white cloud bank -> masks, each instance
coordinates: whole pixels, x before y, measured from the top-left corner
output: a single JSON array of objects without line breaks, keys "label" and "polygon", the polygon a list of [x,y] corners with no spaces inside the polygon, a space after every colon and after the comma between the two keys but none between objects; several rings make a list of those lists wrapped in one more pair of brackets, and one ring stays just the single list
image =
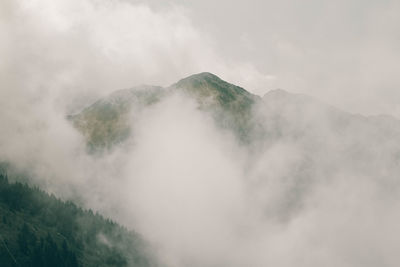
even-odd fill
[{"label": "white cloud bank", "polygon": [[[65,197],[79,196],[85,205],[98,210],[137,230],[152,242],[161,260],[172,266],[399,266],[397,253],[400,241],[395,233],[400,219],[397,157],[398,145],[385,135],[386,142],[381,141],[380,132],[357,124],[338,134],[326,125],[327,116],[312,111],[305,113],[293,111],[281,114],[294,126],[305,120],[310,132],[304,139],[279,138],[256,153],[251,153],[236,143],[230,133],[217,128],[209,117],[197,110],[195,103],[181,96],[173,96],[144,111],[135,125],[135,133],[127,145],[104,157],[94,158],[86,154],[84,141],[65,119],[65,113],[99,95],[139,83],[169,84],[188,74],[205,70],[218,73],[231,81],[241,80],[251,84],[271,79],[248,65],[228,63],[214,51],[211,38],[195,29],[180,8],[155,11],[146,6],[117,1],[1,1],[0,34],[5,37],[0,44],[0,124],[0,158],[32,172],[36,183]],[[358,160],[353,155],[365,157]],[[270,113],[263,111],[267,118]]]}]

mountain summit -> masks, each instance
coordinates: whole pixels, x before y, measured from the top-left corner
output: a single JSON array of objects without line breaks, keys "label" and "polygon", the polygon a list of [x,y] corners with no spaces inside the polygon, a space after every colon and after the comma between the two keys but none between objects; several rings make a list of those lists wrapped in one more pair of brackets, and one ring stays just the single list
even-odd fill
[{"label": "mountain summit", "polygon": [[253,103],[255,98],[259,98],[238,86],[234,85],[222,80],[217,76],[211,73],[203,72],[204,73],[196,74],[192,75],[179,81],[170,87],[181,89],[184,91],[197,97],[211,98],[217,101],[221,105],[227,105],[236,102],[240,102],[243,104],[249,104]]}]

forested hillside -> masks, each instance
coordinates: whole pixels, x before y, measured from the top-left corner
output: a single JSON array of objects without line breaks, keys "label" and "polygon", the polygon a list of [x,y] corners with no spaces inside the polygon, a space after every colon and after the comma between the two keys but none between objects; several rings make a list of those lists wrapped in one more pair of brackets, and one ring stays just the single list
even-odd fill
[{"label": "forested hillside", "polygon": [[15,266],[139,266],[155,266],[151,262],[150,257],[145,251],[145,245],[138,235],[125,229],[114,222],[92,212],[83,210],[71,202],[64,202],[36,188],[32,188],[22,183],[9,183],[6,173],[0,173],[0,262],[2,267]]}]

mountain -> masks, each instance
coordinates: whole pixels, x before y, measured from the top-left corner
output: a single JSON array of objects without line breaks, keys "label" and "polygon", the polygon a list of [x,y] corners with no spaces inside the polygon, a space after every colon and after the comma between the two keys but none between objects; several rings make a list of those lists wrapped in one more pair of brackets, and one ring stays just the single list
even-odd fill
[{"label": "mountain", "polygon": [[[369,117],[348,113],[321,102],[306,95],[289,93],[281,89],[272,90],[262,97],[249,93],[245,89],[222,80],[214,74],[204,72],[187,77],[165,88],[157,86],[141,86],[116,91],[108,96],[99,100],[76,115],[68,116],[78,130],[85,136],[90,151],[98,151],[109,150],[115,145],[122,143],[130,136],[132,128],[135,124],[134,115],[140,116],[140,112],[144,109],[175,93],[183,94],[197,102],[198,108],[213,117],[216,124],[221,128],[230,130],[242,144],[258,147],[275,142],[278,138],[302,140],[315,146],[318,142],[326,146],[325,135],[330,136],[333,142],[340,142],[339,134],[348,139],[354,139],[354,131],[358,131],[360,135],[366,134],[365,139],[371,139],[370,143],[383,142],[387,141],[386,135],[395,136],[400,132],[399,121],[389,116]],[[353,140],[356,145],[359,140]],[[386,134],[378,134],[382,132]]]},{"label": "mountain", "polygon": [[205,72],[187,77],[168,87],[164,88],[157,86],[140,86],[116,91],[104,98],[97,101],[77,114],[68,116],[77,129],[81,131],[86,138],[90,150],[93,151],[105,149],[110,149],[115,145],[124,141],[131,134],[132,119],[131,114],[140,112],[142,109],[152,105],[171,94],[176,93],[180,93],[196,100],[200,109],[211,114],[219,126],[233,130],[240,141],[249,142],[250,137],[248,134],[249,129],[254,127],[251,120],[252,116],[252,109],[255,103],[259,102],[262,98],[252,94],[240,87],[221,80],[220,78],[213,74]]},{"label": "mountain", "polygon": [[[397,146],[393,146],[393,140],[397,140],[400,132],[400,121],[390,116],[378,116],[370,117],[353,114],[343,111],[305,95],[289,93],[281,89],[273,90],[261,97],[252,94],[240,87],[224,81],[215,75],[208,72],[204,72],[187,77],[165,88],[154,86],[142,86],[117,91],[104,98],[99,100],[79,113],[69,117],[73,124],[85,135],[90,151],[100,151],[110,149],[115,145],[120,144],[129,137],[135,124],[134,116],[140,116],[142,110],[157,103],[172,94],[179,93],[195,100],[198,105],[198,109],[209,114],[214,120],[217,126],[232,131],[238,142],[256,150],[261,150],[279,141],[289,141],[303,147],[304,151],[310,151],[309,156],[322,154],[326,151],[335,151],[338,155],[342,153],[347,157],[360,157],[359,153],[369,159],[375,158],[377,148],[382,148],[381,154],[385,148],[395,153]],[[365,165],[361,158],[359,164]]]},{"label": "mountain", "polygon": [[0,262],[3,267],[14,266],[66,266],[70,267],[79,266],[154,266],[150,256],[146,251],[146,244],[136,233],[128,231],[114,222],[90,211],[83,210],[71,202],[64,202],[36,188],[32,188],[22,183],[9,183],[6,172],[2,171],[0,175]]}]

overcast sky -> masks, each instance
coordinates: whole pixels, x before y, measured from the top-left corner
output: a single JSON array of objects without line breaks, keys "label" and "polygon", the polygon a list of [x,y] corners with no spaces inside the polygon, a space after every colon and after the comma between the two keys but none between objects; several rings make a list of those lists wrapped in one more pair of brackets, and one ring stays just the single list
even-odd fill
[{"label": "overcast sky", "polygon": [[[185,14],[195,27],[209,35],[216,45],[218,53],[225,58],[247,62],[253,65],[257,70],[274,78],[267,83],[265,90],[280,87],[289,91],[307,93],[347,110],[366,114],[387,113],[400,116],[400,81],[399,76],[400,62],[400,2],[395,0],[339,0],[335,1],[307,0],[303,1],[293,0],[274,1],[266,0],[235,1],[223,0],[216,1],[206,0],[187,1],[181,0],[167,1],[149,0],[147,1],[134,1],[148,4],[154,9],[165,9],[177,5],[185,8]],[[263,88],[256,88],[256,93],[263,93]]]},{"label": "overcast sky", "polygon": [[68,105],[77,105],[89,96],[100,95],[118,89],[144,83],[166,86],[190,74],[205,71],[213,72],[224,79],[242,86],[254,93],[261,95],[272,89],[281,88],[291,92],[306,93],[345,110],[368,115],[385,113],[400,117],[400,82],[398,78],[400,55],[400,2],[396,0],[338,0],[334,1],[314,0],[284,0],[280,1],[258,0],[235,1],[221,0],[217,1],[205,0],[186,1],[182,0],[115,0],[57,1],[41,0],[19,1],[3,0],[0,4],[0,32],[3,38],[0,48],[5,87],[21,83],[18,74],[23,74],[25,84],[18,87],[33,87],[37,81],[42,91],[47,84],[58,98],[71,100]]}]

